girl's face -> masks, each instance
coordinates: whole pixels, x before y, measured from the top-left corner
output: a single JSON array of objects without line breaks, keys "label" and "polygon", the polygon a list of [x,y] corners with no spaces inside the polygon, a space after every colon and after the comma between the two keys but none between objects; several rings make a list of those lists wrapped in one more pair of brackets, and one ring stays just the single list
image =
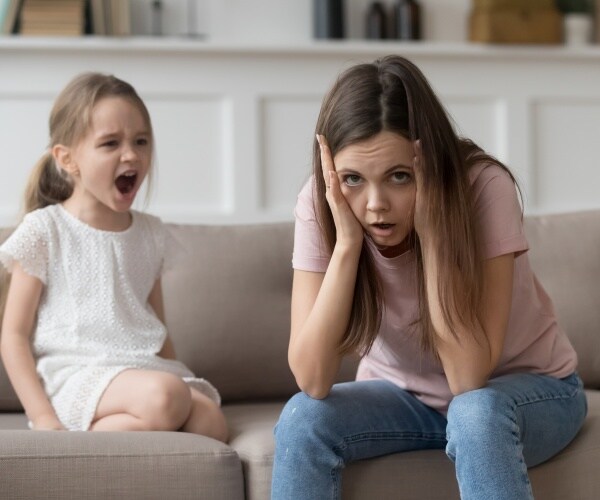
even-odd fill
[{"label": "girl's face", "polygon": [[90,128],[81,141],[70,150],[69,164],[66,168],[74,179],[75,187],[72,198],[78,200],[82,209],[118,212],[123,213],[129,210],[150,168],[152,156],[152,135],[147,123],[138,108],[128,100],[120,97],[108,97],[100,100],[93,108]]},{"label": "girl's face", "polygon": [[413,143],[397,133],[384,131],[368,139],[346,146],[334,156],[334,163],[343,193],[352,211],[370,237],[383,255],[390,257],[401,254],[409,248],[409,236],[414,226],[413,220],[416,194],[416,186],[413,167],[415,153]]}]

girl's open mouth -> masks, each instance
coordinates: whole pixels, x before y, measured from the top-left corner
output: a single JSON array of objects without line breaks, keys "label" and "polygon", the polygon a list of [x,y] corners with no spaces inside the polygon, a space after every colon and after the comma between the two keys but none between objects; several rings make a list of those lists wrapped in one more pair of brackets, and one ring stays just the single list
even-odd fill
[{"label": "girl's open mouth", "polygon": [[115,184],[118,190],[123,194],[127,194],[131,192],[135,188],[137,177],[137,173],[133,172],[128,172],[116,177]]},{"label": "girl's open mouth", "polygon": [[382,223],[378,224],[372,224],[373,227],[380,229],[388,229],[394,226],[396,224],[386,223]]}]

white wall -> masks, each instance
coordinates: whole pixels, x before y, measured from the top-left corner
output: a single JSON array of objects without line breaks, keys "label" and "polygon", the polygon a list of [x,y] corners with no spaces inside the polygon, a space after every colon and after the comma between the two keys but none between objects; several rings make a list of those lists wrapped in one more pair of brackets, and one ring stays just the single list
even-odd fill
[{"label": "white wall", "polygon": [[311,147],[317,114],[323,96],[341,70],[354,62],[369,61],[392,52],[403,54],[420,66],[455,120],[460,133],[470,137],[509,165],[522,183],[527,213],[566,211],[600,207],[600,48],[490,47],[466,44],[358,42],[265,44],[204,42],[174,39],[0,39],[0,151],[0,225],[14,222],[28,173],[47,145],[47,119],[52,103],[64,84],[80,71],[91,70],[113,73],[133,84],[148,104],[156,133],[158,178],[148,210],[172,222],[240,223],[291,219],[296,196],[309,173]]}]

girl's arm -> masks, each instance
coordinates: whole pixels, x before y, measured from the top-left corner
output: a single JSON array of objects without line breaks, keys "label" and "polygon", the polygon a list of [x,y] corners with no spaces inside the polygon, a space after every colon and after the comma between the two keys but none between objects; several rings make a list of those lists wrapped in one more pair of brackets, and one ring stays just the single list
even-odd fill
[{"label": "girl's arm", "polygon": [[452,393],[456,395],[485,386],[491,374],[497,366],[503,347],[511,307],[514,264],[514,254],[508,254],[486,260],[483,267],[483,293],[481,309],[477,315],[480,327],[476,332],[457,330],[457,338],[451,333],[444,320],[441,310],[437,282],[437,267],[433,252],[424,249],[424,259],[427,296],[432,323],[438,336],[436,346]]},{"label": "girl's arm", "polygon": [[6,371],[17,394],[34,429],[64,429],[57,416],[45,392],[36,370],[35,362],[30,345],[30,340],[43,287],[43,283],[38,279],[24,272],[19,264],[15,262],[8,294],[2,327],[2,333],[0,343],[0,351]]},{"label": "girl's arm", "polygon": [[326,273],[318,273],[294,270],[291,311],[291,332],[288,353],[288,362],[300,389],[311,397],[319,399],[327,396],[333,384],[343,357],[339,349],[350,318],[359,258],[362,246],[363,234],[362,227],[352,213],[341,191],[338,178],[335,172],[329,148],[324,138],[320,136],[321,158],[325,183],[329,188],[326,195],[336,226],[337,240]]},{"label": "girl's arm", "polygon": [[[166,325],[162,292],[161,282],[158,278],[149,296],[148,301],[150,305],[153,309],[156,315],[161,322]],[[168,334],[167,335],[165,341],[158,355],[159,356],[166,359],[176,359],[176,355],[174,346]]]}]

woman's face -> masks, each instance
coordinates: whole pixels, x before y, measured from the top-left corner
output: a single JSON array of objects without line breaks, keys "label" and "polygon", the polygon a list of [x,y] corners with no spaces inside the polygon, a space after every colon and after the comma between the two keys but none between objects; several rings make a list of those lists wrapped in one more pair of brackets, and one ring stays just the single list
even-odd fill
[{"label": "woman's face", "polygon": [[413,221],[416,192],[416,186],[413,168],[415,154],[413,142],[394,132],[383,131],[368,139],[346,146],[334,155],[334,163],[343,193],[353,213],[384,256],[391,257],[404,252],[409,248],[408,238],[414,227]]}]

